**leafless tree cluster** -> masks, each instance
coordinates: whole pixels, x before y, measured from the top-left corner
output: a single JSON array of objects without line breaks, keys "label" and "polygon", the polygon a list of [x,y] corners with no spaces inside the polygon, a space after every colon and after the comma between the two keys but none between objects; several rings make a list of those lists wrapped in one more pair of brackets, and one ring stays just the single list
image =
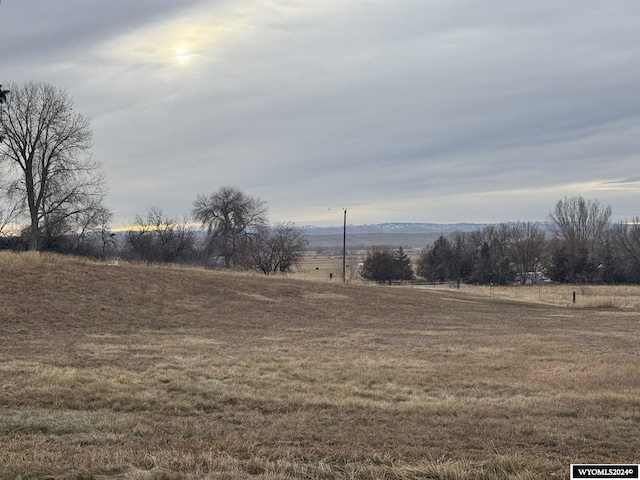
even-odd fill
[{"label": "leafless tree cluster", "polygon": [[528,272],[536,271],[540,266],[544,254],[545,234],[538,224],[528,222],[524,223],[489,225],[472,232],[457,232],[449,237],[442,236],[429,248],[423,249],[417,263],[417,274],[434,281],[465,281],[475,283],[488,283],[503,284],[516,281],[527,282]]},{"label": "leafless tree cluster", "polygon": [[[197,195],[192,213],[193,223],[186,219],[181,220],[164,215],[160,209],[154,207],[144,216],[137,216],[127,231],[122,255],[126,258],[154,262],[185,262],[202,264],[206,266],[239,269],[254,269],[267,274],[288,272],[299,265],[308,242],[302,230],[291,223],[281,223],[274,226],[268,226],[266,203],[258,198],[246,194],[236,187],[225,186],[209,195]],[[195,229],[198,224],[205,230]]]},{"label": "leafless tree cluster", "polygon": [[610,221],[612,210],[610,206],[603,206],[598,200],[587,200],[581,197],[564,198],[558,201],[554,209],[549,213],[549,225],[554,238],[550,247],[551,251],[551,260],[550,271],[556,278],[573,283],[580,281],[590,281],[596,276],[597,270],[604,268],[603,260],[600,255],[611,226]]},{"label": "leafless tree cluster", "polygon": [[288,272],[299,265],[308,242],[303,232],[292,223],[280,223],[274,226],[268,224],[266,203],[260,199],[246,194],[236,187],[224,186],[209,195],[200,194],[196,198],[192,212],[194,220],[206,228],[206,236],[203,250],[205,263],[215,265],[218,259],[222,259],[226,268],[256,269],[266,274]]},{"label": "leafless tree cluster", "polygon": [[559,200],[550,214],[546,224],[523,222],[487,226],[469,233],[458,232],[448,237],[441,236],[433,245],[423,250],[417,263],[417,274],[432,281],[456,280],[484,284],[528,283],[538,281],[542,275],[556,282],[583,283],[588,282],[619,283],[636,283],[640,281],[640,217],[613,225],[611,221],[612,209],[596,200],[588,200],[578,196]]},{"label": "leafless tree cluster", "polygon": [[150,262],[190,262],[194,260],[196,237],[195,232],[187,220],[165,215],[160,208],[154,207],[149,210],[145,216],[138,215],[125,234],[125,244],[123,248],[123,257]]},{"label": "leafless tree cluster", "polygon": [[262,229],[252,246],[251,251],[251,260],[253,265],[259,270],[266,274],[275,273],[285,273],[290,271],[301,263],[304,252],[308,245],[308,240],[302,231],[292,223],[280,223],[273,227]]},{"label": "leafless tree cluster", "polygon": [[[615,264],[626,264],[628,270],[631,274],[627,273],[627,277],[635,282],[640,282],[640,217],[636,216],[629,222],[620,222],[614,226],[610,236],[607,239],[606,247],[613,243],[614,247],[612,253],[610,248],[604,248],[605,256]],[[607,269],[607,275],[611,274],[615,275],[616,272],[609,272]]]}]

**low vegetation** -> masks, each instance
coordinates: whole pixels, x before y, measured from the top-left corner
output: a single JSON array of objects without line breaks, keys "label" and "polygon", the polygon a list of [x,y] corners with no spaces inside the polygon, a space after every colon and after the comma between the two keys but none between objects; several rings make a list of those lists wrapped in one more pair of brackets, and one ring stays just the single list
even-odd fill
[{"label": "low vegetation", "polygon": [[0,478],[41,479],[336,479],[533,479],[568,478],[569,463],[639,463],[637,433],[640,422],[640,368],[637,361],[640,315],[637,309],[579,308],[522,302],[454,290],[428,290],[309,281],[166,266],[97,263],[52,255],[0,253],[0,268],[5,279],[0,299]]}]

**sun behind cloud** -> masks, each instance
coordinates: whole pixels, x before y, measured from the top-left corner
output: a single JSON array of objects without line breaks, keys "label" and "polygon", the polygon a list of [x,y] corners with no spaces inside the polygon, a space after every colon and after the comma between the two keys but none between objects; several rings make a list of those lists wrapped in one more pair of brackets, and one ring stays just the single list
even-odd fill
[{"label": "sun behind cloud", "polygon": [[148,26],[120,37],[106,48],[107,55],[117,61],[172,69],[201,66],[206,60],[215,56],[215,52],[224,42],[226,36],[232,33],[227,26],[215,24],[208,19],[195,19],[191,17],[173,20],[159,25]]},{"label": "sun behind cloud", "polygon": [[188,43],[182,43],[176,47],[175,52],[174,59],[176,63],[180,66],[186,66],[190,63],[193,58],[192,50]]}]

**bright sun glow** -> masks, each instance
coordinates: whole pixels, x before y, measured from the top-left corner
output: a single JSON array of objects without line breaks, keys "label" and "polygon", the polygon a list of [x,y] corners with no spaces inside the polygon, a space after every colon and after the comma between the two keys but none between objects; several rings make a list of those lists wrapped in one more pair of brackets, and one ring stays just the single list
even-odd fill
[{"label": "bright sun glow", "polygon": [[221,39],[229,32],[224,28],[217,28],[204,22],[200,22],[183,20],[183,21],[145,28],[121,37],[111,45],[108,51],[119,59],[146,65],[155,65],[167,67],[192,67],[201,62],[195,61],[206,57],[216,43],[220,44]]},{"label": "bright sun glow", "polygon": [[186,66],[189,62],[192,56],[190,52],[189,46],[186,44],[181,44],[176,50],[174,58],[178,65],[182,66]]}]

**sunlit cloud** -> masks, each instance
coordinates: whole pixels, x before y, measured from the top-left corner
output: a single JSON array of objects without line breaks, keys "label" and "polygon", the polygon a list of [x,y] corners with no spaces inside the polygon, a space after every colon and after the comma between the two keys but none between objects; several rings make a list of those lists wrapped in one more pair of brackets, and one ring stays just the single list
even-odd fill
[{"label": "sunlit cloud", "polygon": [[158,67],[164,69],[175,69],[175,67],[202,67],[217,59],[218,52],[224,47],[226,41],[234,35],[239,33],[238,25],[226,24],[222,21],[214,19],[208,16],[197,18],[188,16],[178,19],[173,19],[161,24],[142,28],[117,38],[106,47],[106,54],[112,61],[143,66]]},{"label": "sunlit cloud", "polygon": [[182,43],[176,48],[175,53],[175,60],[179,66],[184,66],[188,65],[190,60],[192,60],[194,56],[192,52],[193,48],[187,43]]},{"label": "sunlit cloud", "polygon": [[636,189],[640,188],[640,177],[630,177],[624,179],[607,181],[603,183],[601,189],[605,190],[606,189],[616,190],[621,189]]}]

